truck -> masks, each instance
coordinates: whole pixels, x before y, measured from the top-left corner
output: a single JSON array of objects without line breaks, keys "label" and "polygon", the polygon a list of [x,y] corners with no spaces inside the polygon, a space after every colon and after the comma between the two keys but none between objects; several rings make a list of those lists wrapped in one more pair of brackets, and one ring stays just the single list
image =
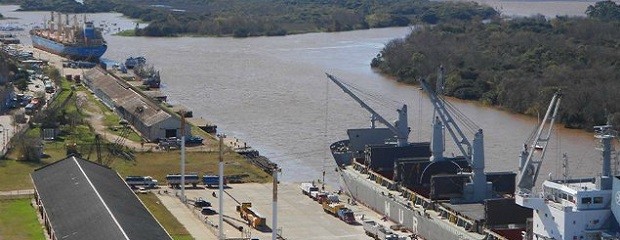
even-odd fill
[{"label": "truck", "polygon": [[313,192],[318,192],[319,190],[319,188],[312,183],[304,182],[306,183],[302,183],[301,182],[300,187],[302,191],[302,194],[306,195],[310,197],[312,197],[311,194]]},{"label": "truck", "polygon": [[311,191],[310,196],[311,194],[311,198],[321,204],[327,201],[327,193],[322,191]]},{"label": "truck", "polygon": [[[204,175],[202,179],[202,181],[205,186],[206,187],[210,188],[213,186],[219,187],[219,175]],[[226,186],[227,182],[227,180],[225,176],[224,178],[224,186]]]},{"label": "truck", "polygon": [[356,221],[354,216],[354,212],[350,209],[346,208],[342,208],[338,210],[338,218],[345,222],[346,223],[350,224],[354,224]]},{"label": "truck", "polygon": [[[176,188],[180,187],[181,183],[181,174],[168,174],[166,177],[167,183],[172,187]],[[191,184],[194,188],[200,183],[200,179],[198,175],[196,174],[186,174],[184,177],[185,184]]]},{"label": "truck", "polygon": [[128,186],[132,188],[140,187],[151,188],[157,188],[158,184],[158,181],[154,179],[150,176],[129,176],[125,178],[125,180]]},{"label": "truck", "polygon": [[395,234],[389,229],[382,226],[381,225],[378,229],[376,239],[381,240],[398,240],[401,238],[396,234]]},{"label": "truck", "polygon": [[340,202],[339,197],[337,194],[328,194],[327,197],[327,201],[329,201],[331,203],[338,203]]},{"label": "truck", "polygon": [[376,222],[371,220],[367,220],[362,223],[363,227],[364,230],[367,235],[375,239],[380,240],[397,240],[402,239],[396,234],[395,234],[390,230],[384,227],[380,224]]},{"label": "truck", "polygon": [[338,217],[338,211],[346,206],[342,205],[344,204],[331,203],[323,202],[322,207],[323,205],[323,210],[327,213],[328,213],[336,217]]},{"label": "truck", "polygon": [[54,88],[52,82],[49,80],[45,80],[44,83],[44,88],[47,93],[53,93],[55,89]]},{"label": "truck", "polygon": [[252,209],[252,204],[249,202],[245,202],[240,205],[236,207],[236,211],[239,212],[241,218],[247,221],[250,226],[256,229],[266,228],[266,218],[262,217],[258,212]]}]

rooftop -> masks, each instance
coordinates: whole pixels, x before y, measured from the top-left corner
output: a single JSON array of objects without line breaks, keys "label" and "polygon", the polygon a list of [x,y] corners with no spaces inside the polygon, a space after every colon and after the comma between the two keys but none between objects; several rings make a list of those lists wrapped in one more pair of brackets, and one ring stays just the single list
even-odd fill
[{"label": "rooftop", "polygon": [[35,189],[48,217],[57,239],[89,239],[93,240],[116,239],[171,239],[170,235],[166,232],[116,172],[110,168],[76,157],[72,156],[35,170],[31,176],[35,185]]}]

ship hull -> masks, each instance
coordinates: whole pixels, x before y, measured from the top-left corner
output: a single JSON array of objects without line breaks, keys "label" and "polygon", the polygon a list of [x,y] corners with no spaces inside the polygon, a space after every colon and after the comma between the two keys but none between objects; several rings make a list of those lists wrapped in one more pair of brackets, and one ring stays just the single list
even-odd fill
[{"label": "ship hull", "polygon": [[96,61],[106,52],[107,48],[107,44],[88,46],[74,46],[57,42],[52,40],[41,37],[33,34],[31,36],[34,47],[42,50],[74,60],[83,60]]},{"label": "ship hull", "polygon": [[425,239],[459,240],[462,239],[485,239],[484,235],[467,231],[450,223],[447,219],[441,217],[435,212],[430,210],[426,211],[420,206],[407,204],[405,199],[397,195],[390,196],[388,189],[371,181],[364,175],[354,170],[352,165],[341,170],[341,186],[346,186],[348,193],[358,202],[370,208],[380,214],[387,217],[391,220],[402,225],[402,227],[417,234]]},{"label": "ship hull", "polygon": [[346,166],[351,165],[352,158],[352,154],[350,150],[349,149],[349,140],[341,140],[330,145],[330,149],[333,157],[338,167],[339,166]]}]

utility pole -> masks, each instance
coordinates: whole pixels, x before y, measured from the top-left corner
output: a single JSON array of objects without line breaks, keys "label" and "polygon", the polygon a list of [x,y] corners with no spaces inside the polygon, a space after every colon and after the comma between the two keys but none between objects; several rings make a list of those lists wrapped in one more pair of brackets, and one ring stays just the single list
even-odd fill
[{"label": "utility pole", "polygon": [[278,174],[281,170],[281,169],[277,167],[277,164],[272,171],[273,179],[273,208],[272,210],[273,214],[272,225],[273,229],[272,230],[272,240],[276,240],[278,235],[277,232],[278,232],[277,225],[277,199],[278,179]]},{"label": "utility pole", "polygon": [[223,151],[223,142],[225,135],[220,135],[219,138],[219,200],[219,224],[218,222],[219,235],[218,239],[220,240],[224,240],[225,239],[224,235],[223,226],[223,200],[224,196],[223,185],[224,184],[223,177],[224,172]]},{"label": "utility pole", "polygon": [[180,112],[181,118],[181,143],[180,141],[181,147],[181,196],[181,200],[184,204],[186,202],[185,191],[185,113],[186,112],[182,111]]}]

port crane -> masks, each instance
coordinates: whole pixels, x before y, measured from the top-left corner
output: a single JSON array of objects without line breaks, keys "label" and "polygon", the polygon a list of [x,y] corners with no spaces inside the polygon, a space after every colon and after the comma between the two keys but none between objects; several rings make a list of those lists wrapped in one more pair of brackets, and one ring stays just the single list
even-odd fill
[{"label": "port crane", "polygon": [[536,134],[530,141],[525,143],[521,152],[520,156],[519,171],[517,179],[517,195],[522,197],[531,194],[536,182],[547,148],[562,96],[560,93],[555,93],[548,107],[544,116],[537,129]]},{"label": "port crane", "polygon": [[[469,140],[450,113],[449,107],[446,107],[447,103],[437,92],[432,90],[425,79],[420,78],[419,82],[422,88],[427,94],[434,108],[436,115],[433,120],[433,128],[431,148],[432,154],[431,160],[433,164],[450,160],[443,157],[443,151],[445,150],[443,128],[447,129],[454,142],[471,167],[472,173],[460,173],[463,174],[469,174],[470,182],[465,184],[463,192],[462,198],[453,200],[464,202],[479,202],[492,196],[492,187],[491,183],[487,182],[484,171],[485,165],[483,135],[483,130],[479,127],[475,132],[472,144]],[[440,67],[438,75],[438,83],[443,82],[443,67]],[[470,128],[476,125],[469,121]],[[438,86],[439,92],[444,86]],[[455,109],[451,109],[459,114]],[[465,122],[465,117],[461,115]]]},{"label": "port crane", "polygon": [[398,120],[393,124],[386,120],[374,110],[370,107],[358,97],[351,91],[339,80],[334,76],[326,73],[327,77],[331,80],[345,92],[349,95],[356,101],[365,109],[371,113],[371,128],[375,128],[375,122],[377,120],[383,124],[394,133],[397,139],[397,145],[400,147],[408,145],[408,137],[410,130],[408,125],[407,114],[407,105],[405,104],[399,109],[397,109],[398,115]]}]

